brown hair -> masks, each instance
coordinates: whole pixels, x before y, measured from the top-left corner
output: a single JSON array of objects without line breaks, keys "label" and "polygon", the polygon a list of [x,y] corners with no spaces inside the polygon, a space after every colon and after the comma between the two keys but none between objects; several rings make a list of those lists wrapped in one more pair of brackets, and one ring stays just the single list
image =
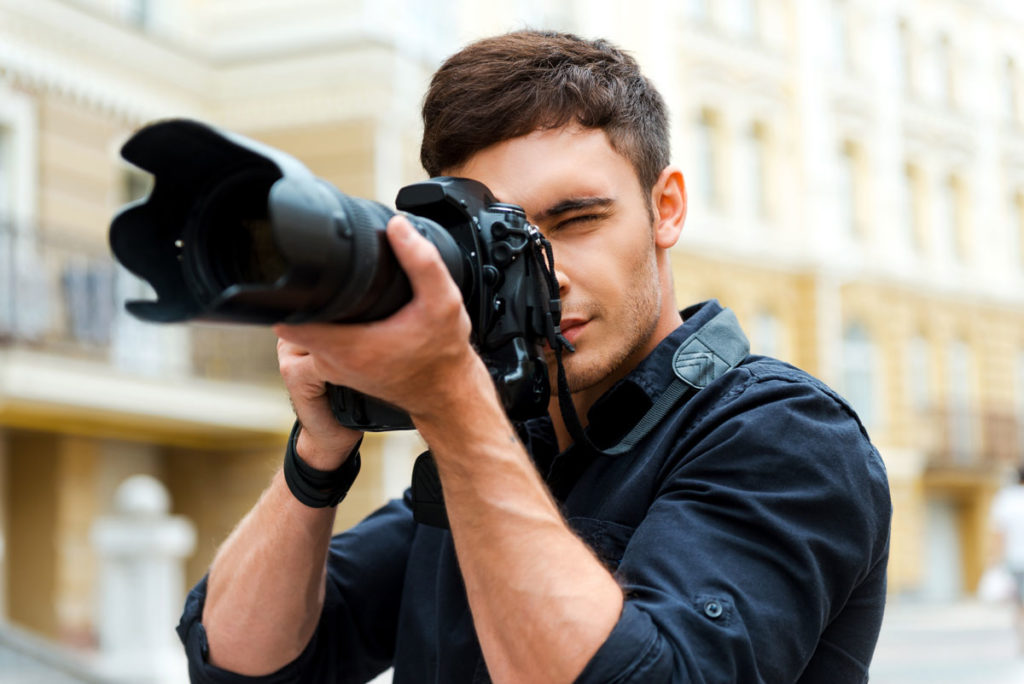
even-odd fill
[{"label": "brown hair", "polygon": [[474,42],[449,58],[434,75],[423,105],[424,134],[421,149],[421,162],[431,177],[458,165],[485,147],[544,128],[557,128],[574,120],[583,127],[605,130],[614,149],[632,163],[642,187],[649,192],[669,160],[669,136],[665,104],[654,86],[643,76],[634,58],[604,40],[586,40],[572,34],[523,30]]}]

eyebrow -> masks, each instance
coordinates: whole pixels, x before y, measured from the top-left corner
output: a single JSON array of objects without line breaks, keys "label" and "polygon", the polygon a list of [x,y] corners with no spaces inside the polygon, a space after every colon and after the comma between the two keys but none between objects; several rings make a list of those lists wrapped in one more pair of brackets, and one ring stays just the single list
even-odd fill
[{"label": "eyebrow", "polygon": [[580,198],[571,198],[560,201],[539,213],[533,218],[537,221],[541,221],[555,216],[577,210],[599,207],[607,209],[614,203],[613,199],[605,197],[582,197]]}]

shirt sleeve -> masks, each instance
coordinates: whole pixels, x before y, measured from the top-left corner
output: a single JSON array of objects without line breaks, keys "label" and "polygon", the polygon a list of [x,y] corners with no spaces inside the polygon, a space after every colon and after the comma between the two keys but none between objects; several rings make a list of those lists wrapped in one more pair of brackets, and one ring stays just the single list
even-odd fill
[{"label": "shirt sleeve", "polygon": [[415,528],[407,493],[403,499],[391,502],[350,530],[332,538],[329,551],[325,603],[318,626],[306,648],[295,660],[270,675],[250,677],[233,673],[208,663],[208,643],[201,619],[208,581],[204,578],[190,591],[177,631],[184,645],[192,684],[280,684],[316,681],[345,682],[365,682],[389,667],[393,658],[398,611],[411,539]]},{"label": "shirt sleeve", "polygon": [[[580,676],[579,682],[796,682],[822,643],[851,675],[831,681],[865,681],[884,605],[884,577],[891,507],[884,466],[855,415],[840,398],[811,383],[774,379],[745,383],[711,405],[697,396],[686,409],[694,418],[677,438],[653,505],[626,545],[616,573],[627,598],[618,623]],[[864,583],[872,583],[870,591],[858,593]]]}]

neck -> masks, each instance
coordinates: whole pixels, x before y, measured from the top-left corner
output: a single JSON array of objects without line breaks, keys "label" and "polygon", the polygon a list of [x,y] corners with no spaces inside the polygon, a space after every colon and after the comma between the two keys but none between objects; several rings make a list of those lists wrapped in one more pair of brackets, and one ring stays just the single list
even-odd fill
[{"label": "neck", "polygon": [[[658,344],[674,331],[684,321],[675,307],[674,298],[669,298],[672,308],[669,315],[661,315],[654,332],[640,351],[597,384],[571,394],[573,404],[582,427],[586,428],[588,424],[588,413],[596,401],[616,383],[630,372],[645,358],[651,353]],[[554,384],[549,402],[549,413],[560,453],[573,444],[573,438],[563,420],[559,402],[557,384]]]},{"label": "neck", "polygon": [[[683,322],[676,303],[671,269],[666,249],[658,249],[656,253],[658,277],[658,285],[661,293],[657,322],[652,333],[645,344],[635,353],[605,378],[594,385],[570,394],[581,425],[585,429],[588,424],[587,414],[596,401],[617,382],[628,374]],[[560,452],[564,451],[572,444],[573,440],[562,418],[558,396],[557,383],[553,382],[551,397],[549,401],[549,412]],[[555,380],[555,373],[551,373],[550,377]]]}]

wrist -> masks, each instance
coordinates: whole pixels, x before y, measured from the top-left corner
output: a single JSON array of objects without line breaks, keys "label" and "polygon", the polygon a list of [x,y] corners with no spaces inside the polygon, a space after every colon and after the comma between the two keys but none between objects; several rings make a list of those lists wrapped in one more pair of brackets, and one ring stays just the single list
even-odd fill
[{"label": "wrist", "polygon": [[493,403],[504,415],[504,410],[489,371],[480,356],[470,348],[470,352],[458,363],[451,366],[451,371],[442,378],[437,379],[428,400],[419,405],[405,408],[416,427],[425,424],[447,424],[455,420],[460,420],[467,412],[471,413],[489,403]]},{"label": "wrist", "polygon": [[313,468],[320,470],[333,470],[343,465],[356,449],[362,438],[362,433],[352,430],[341,428],[342,432],[329,438],[319,437],[312,434],[300,421],[296,421],[301,427],[294,439],[294,448],[297,456],[304,462]]},{"label": "wrist", "polygon": [[358,451],[358,443],[351,449],[352,453],[346,456],[338,466],[332,469],[323,469],[310,465],[298,455],[296,445],[303,431],[300,421],[295,421],[285,454],[283,473],[286,484],[294,498],[306,506],[313,508],[334,507],[344,498],[359,472],[361,464]]}]

